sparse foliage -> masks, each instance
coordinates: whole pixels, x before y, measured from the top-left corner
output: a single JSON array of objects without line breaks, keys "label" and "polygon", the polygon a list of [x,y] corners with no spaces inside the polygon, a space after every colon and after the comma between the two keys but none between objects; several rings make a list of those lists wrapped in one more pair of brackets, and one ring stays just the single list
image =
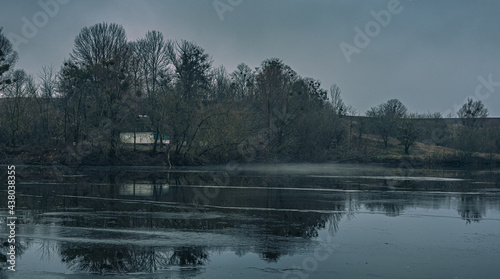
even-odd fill
[{"label": "sparse foliage", "polygon": [[388,141],[389,137],[394,135],[396,127],[398,127],[400,119],[405,117],[407,113],[407,108],[397,99],[392,99],[376,107],[373,107],[365,114],[370,117],[376,118],[376,128],[378,132],[381,136],[383,140],[385,147],[388,147]]},{"label": "sparse foliage", "polygon": [[131,78],[128,70],[131,53],[122,25],[101,23],[90,27],[84,27],[75,40],[75,45],[70,60],[66,62],[61,74],[61,86],[65,107],[65,130],[66,140],[77,145],[82,141],[92,141],[105,159],[117,157],[120,128],[128,116],[128,112],[133,109],[136,102],[131,99],[135,97],[130,91]]},{"label": "sparse foliage", "polygon": [[[458,119],[443,119],[439,113],[408,114],[407,108],[396,98],[369,109],[364,117],[355,116],[357,111],[343,101],[340,88],[334,84],[326,91],[318,80],[300,75],[278,58],[265,59],[258,68],[252,69],[243,63],[230,73],[222,66],[213,69],[211,56],[193,42],[166,40],[159,31],[148,31],[143,38],[132,42],[128,41],[123,27],[116,24],[100,23],[82,29],[75,39],[72,52],[57,73],[53,66],[43,67],[37,82],[23,71],[12,69],[18,56],[0,29],[0,136],[5,150],[29,146],[50,147],[68,154],[64,163],[122,162],[145,148],[128,149],[128,143],[120,143],[120,133],[139,132],[154,136],[154,143],[146,149],[153,151],[146,156],[174,164],[203,164],[225,162],[232,160],[311,161],[352,159],[370,156],[370,148],[380,152],[379,148],[370,145],[371,133],[380,135],[386,148],[390,138],[397,138],[407,154],[416,141],[426,144],[454,147],[470,158],[473,152],[488,151],[492,159],[499,148],[498,129],[491,123],[482,128],[483,118],[488,117],[488,111],[482,102],[469,99],[458,112],[463,125],[456,125]],[[163,142],[165,135],[170,143]]]},{"label": "sparse foliage", "polygon": [[242,63],[237,66],[237,69],[233,71],[230,75],[232,83],[231,84],[232,88],[235,92],[235,98],[242,100],[253,100],[253,93],[255,77],[255,74],[249,66],[243,63]]},{"label": "sparse foliage", "polygon": [[480,100],[474,101],[473,99],[469,98],[468,98],[467,102],[461,107],[457,113],[458,117],[462,119],[462,123],[466,126],[472,128],[474,127],[478,118],[484,118],[488,116],[488,110]]},{"label": "sparse foliage", "polygon": [[175,82],[181,93],[181,97],[189,101],[199,101],[207,97],[206,93],[210,83],[210,72],[212,61],[208,54],[205,53],[204,49],[191,42],[183,40],[179,43],[175,42],[169,42],[167,46],[167,54],[170,61],[173,65],[175,73]]},{"label": "sparse foliage", "polygon": [[351,115],[351,116],[356,114],[356,110],[351,106],[346,104],[341,97],[341,89],[335,84],[330,87],[329,98],[333,108],[334,112],[340,117],[346,115]]},{"label": "sparse foliage", "polygon": [[[161,32],[157,31],[148,31],[144,39],[140,39],[132,45],[134,57],[131,62],[134,63],[137,58],[138,67],[137,74],[132,70],[134,74],[134,84],[140,84],[134,89],[144,93],[142,96],[146,101],[147,105],[142,113],[148,116],[149,123],[152,127],[156,135],[161,135],[165,133],[166,129],[167,116],[166,107],[166,96],[171,90],[171,82],[173,75],[169,69],[168,44],[165,40]],[[155,136],[152,152],[157,152],[157,143],[163,144],[161,136]]]},{"label": "sparse foliage", "polygon": [[414,144],[417,137],[417,131],[413,124],[412,119],[406,119],[404,120],[403,120],[398,128],[398,134],[397,138],[400,142],[400,143],[404,148],[404,150],[405,154],[409,154],[409,148]]},{"label": "sparse foliage", "polygon": [[461,119],[463,126],[457,129],[457,139],[455,145],[460,151],[459,155],[463,161],[470,161],[474,152],[482,151],[484,145],[480,142],[480,138],[484,140],[484,137],[479,137],[481,126],[478,121],[480,118],[484,118],[488,116],[488,110],[480,100],[475,101],[469,97],[467,101],[457,113],[458,117]]},{"label": "sparse foliage", "polygon": [[12,72],[13,67],[17,59],[17,54],[14,50],[11,43],[3,33],[3,28],[0,27],[0,92],[8,84],[12,83],[12,79],[9,76],[9,71]]}]

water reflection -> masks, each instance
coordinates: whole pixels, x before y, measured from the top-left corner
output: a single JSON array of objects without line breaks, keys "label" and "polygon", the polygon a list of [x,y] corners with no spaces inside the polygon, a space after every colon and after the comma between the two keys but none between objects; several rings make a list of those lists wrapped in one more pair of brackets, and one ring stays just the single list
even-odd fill
[{"label": "water reflection", "polygon": [[206,250],[201,247],[180,247],[176,248],[168,260],[168,264],[171,265],[188,266],[192,266],[203,265],[209,261],[209,256]]},{"label": "water reflection", "polygon": [[[308,246],[326,230],[330,236],[336,235],[342,220],[363,213],[381,213],[394,218],[413,208],[456,208],[458,218],[462,218],[468,224],[481,222],[489,210],[500,210],[500,203],[498,198],[496,173],[493,180],[477,175],[474,185],[469,180],[395,179],[379,179],[371,174],[362,177],[350,176],[279,176],[244,173],[223,181],[219,172],[182,172],[172,173],[115,170],[98,173],[77,172],[84,175],[65,176],[62,180],[20,184],[18,188],[18,203],[24,206],[19,211],[19,242],[16,253],[20,257],[30,247],[35,246],[38,257],[44,261],[59,259],[72,272],[104,274],[150,273],[175,267],[196,267],[210,265],[212,254],[231,250],[238,258],[250,253],[256,253],[261,260],[270,263],[277,263],[286,255],[292,255]],[[215,184],[216,178],[225,183]]]},{"label": "water reflection", "polygon": [[463,220],[464,220],[468,223],[475,222],[479,222],[482,218],[486,211],[486,207],[481,195],[461,195],[458,204],[458,211]]}]

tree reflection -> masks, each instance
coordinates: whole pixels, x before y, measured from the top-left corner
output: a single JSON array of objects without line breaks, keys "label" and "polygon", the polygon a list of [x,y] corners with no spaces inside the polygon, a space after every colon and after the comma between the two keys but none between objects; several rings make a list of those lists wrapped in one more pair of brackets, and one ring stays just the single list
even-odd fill
[{"label": "tree reflection", "polygon": [[201,247],[180,247],[175,249],[173,253],[168,260],[168,264],[172,265],[187,266],[192,266],[203,265],[210,261],[209,260],[208,253]]},{"label": "tree reflection", "polygon": [[268,262],[277,262],[279,258],[280,258],[282,254],[278,252],[277,252],[268,251],[264,252],[259,256],[263,259]]},{"label": "tree reflection", "polygon": [[484,204],[480,195],[472,195],[462,194],[458,202],[458,212],[462,218],[468,225],[472,222],[479,222],[482,218],[482,217],[486,210]]},{"label": "tree reflection", "polygon": [[51,260],[53,256],[54,255],[58,253],[58,248],[57,243],[52,241],[46,240],[42,240],[39,247],[38,247],[36,251],[39,256],[41,260],[47,261],[51,261]]},{"label": "tree reflection", "polygon": [[377,211],[382,212],[384,212],[387,216],[396,217],[400,215],[400,214],[404,209],[404,205],[403,205],[398,202],[370,202],[364,204],[365,208],[373,212]]},{"label": "tree reflection", "polygon": [[92,273],[99,273],[103,274],[110,273],[118,273],[143,271],[143,269],[138,262],[134,262],[134,256],[129,249],[122,247],[97,247],[94,245],[82,246],[84,245],[63,244],[60,250],[62,261],[66,263],[70,269]]},{"label": "tree reflection", "polygon": [[[231,177],[231,183],[218,188],[212,175],[206,172],[198,173],[179,172],[167,175],[155,174],[150,178],[145,174],[135,175],[120,173],[109,176],[76,176],[75,180],[90,179],[62,185],[41,185],[23,190],[31,195],[19,195],[20,203],[26,206],[31,213],[23,219],[31,226],[39,225],[38,230],[28,233],[43,235],[55,234],[63,240],[42,242],[37,252],[42,259],[50,259],[51,255],[58,254],[70,269],[86,272],[110,274],[140,272],[152,272],[175,266],[199,266],[208,264],[213,250],[232,251],[238,256],[254,252],[265,262],[277,262],[285,255],[292,255],[309,245],[326,231],[332,236],[337,233],[340,222],[344,217],[352,216],[363,209],[392,216],[399,216],[408,207],[438,208],[454,199],[455,195],[428,195],[425,188],[457,191],[445,182],[430,182],[366,180],[359,183],[341,184],[338,179],[285,177],[281,176],[264,177],[252,176]],[[460,215],[467,223],[478,222],[483,218],[487,204],[494,202],[500,208],[497,197],[490,198],[484,195],[461,194],[457,208]],[[157,244],[154,237],[165,232],[176,234],[180,232],[200,233],[226,234],[230,240],[207,244],[202,239],[182,238],[176,242],[163,242],[164,235]],[[130,239],[129,233],[133,233],[132,239],[144,234],[151,235],[156,246],[139,247]],[[106,243],[101,240],[125,237],[125,242]],[[64,242],[65,238],[80,238],[85,242]]]},{"label": "tree reflection", "polygon": [[120,274],[138,272],[153,272],[157,270],[163,270],[173,265],[178,266],[194,266],[203,265],[209,262],[209,253],[202,247],[184,247],[174,248],[173,253],[169,248],[159,249],[152,247],[147,247],[143,248],[135,246],[128,247],[115,245],[116,246],[86,245],[64,244],[59,248],[62,262],[66,263],[69,269],[91,273],[106,274]]},{"label": "tree reflection", "polygon": [[[21,240],[17,237],[15,243],[9,243],[8,238],[0,237],[0,271],[5,267],[6,268],[7,261],[9,258],[10,246],[13,245],[15,246],[15,255],[17,259],[26,252],[25,251],[29,248],[30,244],[29,242]],[[0,222],[1,228],[0,232],[2,236],[6,236],[9,235],[8,231],[9,227],[5,225],[7,218],[0,218]],[[2,278],[2,273],[0,273],[0,279]]]}]

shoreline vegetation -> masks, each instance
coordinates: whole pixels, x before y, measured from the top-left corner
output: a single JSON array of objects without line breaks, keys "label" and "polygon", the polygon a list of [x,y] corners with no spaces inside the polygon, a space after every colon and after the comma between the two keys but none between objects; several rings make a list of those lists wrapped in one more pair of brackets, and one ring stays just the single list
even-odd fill
[{"label": "shoreline vegetation", "polygon": [[[496,167],[500,166],[500,156],[489,157],[489,154],[478,153],[474,154],[466,161],[459,155],[454,155],[450,154],[444,155],[430,153],[426,155],[382,154],[349,158],[343,158],[338,160],[310,162],[298,161],[277,161],[265,160],[248,162],[244,161],[231,161],[225,163],[239,163],[244,164],[265,163],[324,163],[357,164],[380,164],[393,167],[405,166],[405,168],[432,167],[464,167],[468,166],[489,167]],[[148,152],[140,151],[133,154],[129,152],[124,152],[120,158],[113,161],[103,162],[88,161],[84,159],[82,162],[68,162],[67,157],[72,155],[64,154],[57,150],[52,151],[32,152],[20,150],[3,153],[4,159],[0,160],[0,164],[5,164],[16,165],[16,164],[37,166],[63,165],[71,167],[98,166],[149,166],[170,168],[195,166],[214,165],[224,164],[224,162],[215,162],[202,164],[198,163],[179,165],[169,165],[163,153],[152,154]]]},{"label": "shoreline vegetation", "polygon": [[[495,167],[500,166],[500,154],[492,152],[469,152],[449,147],[426,143],[425,140],[417,141],[413,144],[409,155],[405,153],[400,141],[395,138],[388,138],[388,147],[385,147],[381,137],[373,134],[356,134],[349,140],[351,146],[345,146],[331,153],[329,158],[317,159],[302,161],[290,158],[272,156],[268,157],[259,157],[254,154],[247,156],[240,154],[236,157],[218,161],[196,160],[182,163],[171,158],[169,163],[168,152],[174,147],[166,145],[159,146],[153,153],[153,144],[145,144],[138,146],[133,151],[133,144],[121,144],[118,156],[111,160],[99,160],[100,154],[91,152],[81,156],[78,146],[70,145],[63,148],[57,147],[45,149],[20,147],[12,148],[4,148],[0,150],[3,159],[0,160],[0,164],[49,165],[64,165],[72,167],[87,166],[152,166],[169,168],[210,165],[217,165],[231,163],[245,164],[276,163],[332,163],[365,164],[380,164],[395,167],[411,168],[426,167],[459,167],[464,166]],[[434,119],[433,122],[438,122],[459,123],[460,119]],[[496,123],[500,123],[500,119],[492,118],[485,118],[484,122]],[[351,120],[356,119],[366,121],[370,119],[362,117],[351,117]],[[256,153],[255,149],[250,149]],[[495,123],[494,127],[498,129]]]},{"label": "shoreline vegetation", "polygon": [[267,59],[254,69],[243,63],[230,73],[223,66],[214,68],[212,58],[201,47],[192,42],[166,40],[161,32],[150,31],[137,41],[128,41],[123,26],[116,24],[100,23],[82,29],[75,39],[72,51],[58,70],[54,66],[44,67],[36,79],[23,70],[14,68],[18,55],[0,28],[0,163],[79,166],[95,165],[163,166],[168,167],[226,164],[230,162],[247,163],[344,162],[355,163],[380,163],[406,167],[442,165],[497,165],[500,161],[500,118],[488,118],[488,110],[478,97],[469,98],[462,107],[444,117],[439,113],[411,113],[399,99],[390,99],[361,113],[343,101],[340,88],[333,83],[327,91],[317,79],[301,76],[278,58]]}]

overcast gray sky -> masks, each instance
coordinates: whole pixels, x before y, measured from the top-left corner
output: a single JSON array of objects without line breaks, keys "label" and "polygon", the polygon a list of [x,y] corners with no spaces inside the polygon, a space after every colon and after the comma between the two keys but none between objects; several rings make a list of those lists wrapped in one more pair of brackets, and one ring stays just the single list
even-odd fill
[{"label": "overcast gray sky", "polygon": [[304,77],[319,79],[326,90],[334,83],[341,87],[344,100],[363,114],[371,107],[397,97],[413,112],[438,112],[456,114],[457,107],[462,105],[467,97],[475,96],[483,101],[490,112],[490,116],[500,116],[500,1],[432,0],[365,0],[361,1],[349,0],[175,0],[138,1],[128,0],[2,0],[0,7],[0,27],[18,44],[19,60],[16,66],[36,75],[44,65],[53,64],[58,69],[72,50],[74,39],[83,27],[102,22],[122,24],[130,41],[144,36],[148,30],[160,30],[167,39],[194,41],[212,56],[215,66],[224,65],[230,73],[240,63],[245,63],[254,68],[267,58],[278,57]]}]

